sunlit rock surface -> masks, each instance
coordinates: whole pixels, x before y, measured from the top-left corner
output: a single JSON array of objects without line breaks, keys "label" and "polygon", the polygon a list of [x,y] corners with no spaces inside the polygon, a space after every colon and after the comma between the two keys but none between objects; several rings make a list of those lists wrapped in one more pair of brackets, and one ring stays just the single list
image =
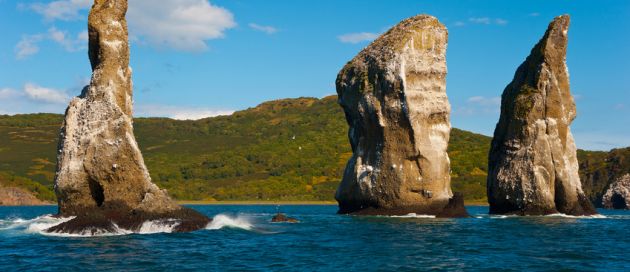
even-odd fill
[{"label": "sunlit rock surface", "polygon": [[630,174],[626,174],[611,184],[609,188],[603,196],[602,200],[602,204],[605,208],[616,209],[630,209]]},{"label": "sunlit rock surface", "polygon": [[575,143],[569,127],[576,116],[576,109],[573,97],[570,92],[569,75],[565,60],[568,40],[569,16],[564,15],[555,18],[549,25],[545,34],[516,72],[513,80],[505,89],[502,96],[501,115],[495,131],[489,156],[488,197],[491,213],[504,214],[540,215],[560,212],[571,215],[587,215],[596,213],[592,205],[583,193],[579,176]]},{"label": "sunlit rock surface", "polygon": [[80,96],[73,99],[66,111],[65,119],[61,133],[55,187],[58,198],[59,216],[76,216],[76,218],[49,230],[56,232],[81,232],[87,229],[113,229],[115,224],[119,227],[133,230],[138,229],[145,220],[175,219],[180,221],[175,231],[187,231],[205,227],[210,219],[194,211],[178,206],[170,199],[165,190],[161,190],[152,182],[133,134],[132,117],[132,92],[131,69],[129,65],[129,49],[126,18],[127,0],[96,0],[88,17],[89,43],[89,56],[93,72],[90,85],[85,88]]},{"label": "sunlit rock surface", "polygon": [[461,195],[453,199],[450,183],[450,164],[447,151],[450,129],[450,107],[446,93],[446,54],[448,35],[447,29],[433,16],[419,15],[403,21],[378,38],[343,67],[335,81],[340,104],[343,108],[349,127],[349,136],[353,154],[346,167],[342,181],[336,193],[340,213],[397,215],[410,213],[435,215],[447,217],[456,216],[466,216]]}]

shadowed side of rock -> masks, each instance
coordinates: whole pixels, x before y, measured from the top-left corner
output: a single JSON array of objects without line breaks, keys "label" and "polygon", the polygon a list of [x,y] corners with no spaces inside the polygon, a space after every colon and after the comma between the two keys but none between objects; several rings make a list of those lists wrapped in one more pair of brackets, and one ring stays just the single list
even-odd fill
[{"label": "shadowed side of rock", "polygon": [[[450,129],[450,106],[446,93],[446,50],[448,35],[446,28],[434,16],[420,15],[402,21],[372,43],[344,66],[337,76],[336,85],[339,103],[344,110],[349,128],[348,136],[354,153],[347,164],[342,181],[336,193],[340,213],[398,215],[413,213],[419,214],[465,216],[462,202],[459,208],[452,206],[461,202],[454,201],[450,185],[450,164],[447,152]],[[451,208],[459,212],[445,211]]]},{"label": "shadowed side of rock", "polygon": [[[93,72],[90,85],[85,87],[81,95],[72,99],[67,109],[63,126],[61,131],[55,182],[55,191],[58,197],[59,216],[77,216],[57,228],[69,232],[80,232],[92,222],[96,227],[105,224],[103,220],[108,220],[119,225],[137,226],[146,218],[170,218],[184,222],[195,221],[196,223],[186,225],[202,227],[209,222],[208,218],[192,210],[178,206],[170,198],[165,190],[161,190],[152,182],[133,134],[132,113],[132,92],[131,69],[129,65],[129,49],[126,18],[127,0],[96,0],[88,16],[89,50],[89,57]],[[183,228],[180,230],[192,230],[192,228]]]},{"label": "shadowed side of rock", "polygon": [[542,215],[560,212],[571,215],[588,215],[597,213],[583,192],[578,172],[576,148],[569,126],[576,116],[576,107],[570,91],[568,69],[566,65],[566,54],[568,39],[569,15],[563,15],[555,18],[550,24],[544,36],[531,51],[524,63],[519,66],[512,81],[503,91],[500,119],[496,127],[489,155],[489,171],[487,183],[490,212],[498,214]]}]

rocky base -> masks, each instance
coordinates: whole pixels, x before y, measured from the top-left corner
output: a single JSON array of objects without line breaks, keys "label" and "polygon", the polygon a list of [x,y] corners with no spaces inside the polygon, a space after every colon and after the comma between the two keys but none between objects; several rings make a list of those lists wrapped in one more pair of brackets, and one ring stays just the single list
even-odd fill
[{"label": "rocky base", "polygon": [[582,194],[578,196],[578,202],[576,206],[566,210],[560,210],[550,207],[545,207],[538,205],[532,205],[524,207],[511,206],[507,205],[490,205],[490,214],[512,215],[529,216],[540,216],[561,213],[573,216],[589,216],[598,214],[592,203],[588,199],[587,197]]},{"label": "rocky base", "polygon": [[386,216],[398,216],[412,214],[412,213],[420,215],[433,215],[439,218],[456,218],[469,217],[469,215],[465,208],[463,194],[459,193],[454,193],[453,197],[450,199],[446,205],[436,202],[429,206],[410,206],[391,208],[386,208],[374,206],[362,207],[347,205],[343,203],[339,203],[340,210],[339,208],[338,214],[362,215],[373,216],[377,215]]},{"label": "rocky base", "polygon": [[183,207],[169,212],[159,213],[155,213],[130,210],[122,205],[118,207],[105,207],[93,208],[77,211],[71,214],[59,214],[60,217],[76,216],[73,219],[48,229],[47,232],[56,233],[81,234],[100,231],[109,232],[114,232],[119,229],[122,229],[134,232],[138,232],[144,223],[148,221],[160,221],[171,222],[175,221],[179,223],[173,228],[173,232],[189,232],[199,230],[205,228],[210,223],[211,219],[192,209]]}]

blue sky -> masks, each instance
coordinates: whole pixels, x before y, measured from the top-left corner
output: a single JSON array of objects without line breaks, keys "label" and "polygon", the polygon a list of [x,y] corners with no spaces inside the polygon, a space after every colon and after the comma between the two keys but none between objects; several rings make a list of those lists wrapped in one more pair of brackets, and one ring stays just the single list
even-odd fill
[{"label": "blue sky", "polygon": [[[604,150],[630,145],[630,67],[630,22],[630,1],[529,0],[525,1],[360,1],[306,0],[302,1],[232,0],[162,0],[130,0],[128,17],[130,28],[135,110],[137,116],[165,116],[175,118],[199,118],[252,107],[266,100],[304,96],[321,97],[335,93],[334,80],[341,67],[379,34],[407,17],[423,13],[434,15],[449,28],[447,92],[453,109],[452,122],[454,127],[491,135],[498,118],[499,96],[519,65],[543,34],[550,20],[560,14],[570,14],[572,18],[567,62],[570,70],[572,92],[576,97],[578,116],[572,127],[579,148]],[[70,97],[77,95],[91,74],[86,47],[86,17],[91,0],[30,1],[0,0],[0,114],[43,112],[63,112]]]}]

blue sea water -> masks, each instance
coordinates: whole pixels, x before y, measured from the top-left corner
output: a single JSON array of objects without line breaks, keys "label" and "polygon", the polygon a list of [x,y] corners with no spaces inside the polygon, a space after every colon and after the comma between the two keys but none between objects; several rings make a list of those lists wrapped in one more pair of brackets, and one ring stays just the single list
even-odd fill
[{"label": "blue sea water", "polygon": [[[247,271],[416,271],[420,270],[513,271],[553,271],[562,270],[619,271],[630,270],[630,211],[599,210],[603,216],[592,218],[562,216],[522,217],[487,216],[487,207],[467,207],[473,217],[460,219],[442,219],[415,217],[364,217],[336,215],[336,206],[317,206],[207,205],[209,206],[190,206],[215,219],[208,229],[190,233],[161,233],[90,237],[45,236],[39,231],[56,220],[45,216],[56,212],[56,207],[0,207],[0,271],[22,271],[26,270],[49,271]],[[270,219],[277,209],[302,221],[296,224],[270,223]],[[155,232],[163,230],[154,226],[145,232]]]}]

